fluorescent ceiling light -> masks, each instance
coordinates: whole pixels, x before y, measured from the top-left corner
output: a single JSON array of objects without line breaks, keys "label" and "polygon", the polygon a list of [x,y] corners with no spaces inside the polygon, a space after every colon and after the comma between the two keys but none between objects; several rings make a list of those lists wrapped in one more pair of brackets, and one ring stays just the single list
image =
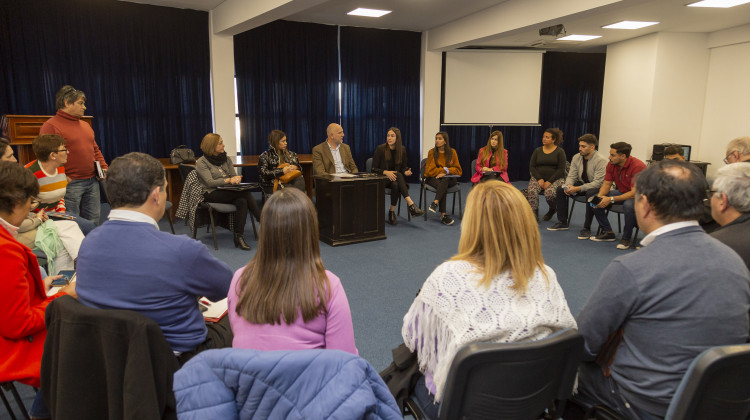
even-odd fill
[{"label": "fluorescent ceiling light", "polygon": [[750,0],[704,0],[698,2],[686,5],[689,7],[701,7],[724,8],[728,8],[743,4],[750,3]]},{"label": "fluorescent ceiling light", "polygon": [[598,35],[580,35],[572,34],[574,35],[570,35],[560,38],[556,39],[559,41],[586,41],[602,37]]},{"label": "fluorescent ceiling light", "polygon": [[361,16],[372,17],[380,17],[393,12],[388,10],[382,10],[362,8],[358,8],[347,13],[349,15]]},{"label": "fluorescent ceiling light", "polygon": [[645,27],[654,25],[660,23],[658,22],[636,21],[630,21],[626,20],[620,22],[601,27],[607,29],[630,29],[628,30],[639,29]]}]

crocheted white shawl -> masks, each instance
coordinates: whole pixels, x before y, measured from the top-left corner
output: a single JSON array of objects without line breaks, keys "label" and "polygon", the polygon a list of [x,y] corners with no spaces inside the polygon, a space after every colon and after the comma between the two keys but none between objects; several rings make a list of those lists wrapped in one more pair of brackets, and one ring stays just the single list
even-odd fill
[{"label": "crocheted white shawl", "polygon": [[450,366],[456,354],[462,347],[475,342],[513,342],[538,340],[564,328],[578,328],[575,320],[570,312],[562,290],[552,269],[546,266],[549,284],[538,269],[529,283],[527,291],[522,296],[511,289],[513,282],[510,272],[505,272],[494,278],[488,289],[477,285],[483,275],[471,263],[464,261],[449,261],[439,265],[428,278],[404,318],[402,333],[405,344],[413,351],[417,352],[420,370],[431,373],[436,388],[435,401],[440,402]]}]

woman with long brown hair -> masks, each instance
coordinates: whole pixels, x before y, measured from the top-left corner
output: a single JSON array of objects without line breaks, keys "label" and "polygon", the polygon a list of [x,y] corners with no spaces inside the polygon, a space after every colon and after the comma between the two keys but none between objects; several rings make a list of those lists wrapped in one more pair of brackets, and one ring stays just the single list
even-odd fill
[{"label": "woman with long brown hair", "polygon": [[577,327],[552,268],[545,265],[542,255],[540,233],[530,208],[520,191],[511,185],[494,180],[475,185],[468,196],[457,254],[436,268],[426,281],[405,317],[402,332],[405,344],[417,354],[420,369],[424,374],[415,387],[415,396],[430,418],[436,418],[448,372],[454,357],[460,348],[473,342],[515,342],[541,339],[561,329]]},{"label": "woman with long brown hair", "polygon": [[508,152],[504,147],[503,134],[498,129],[491,133],[486,146],[480,149],[476,162],[475,169],[475,173],[470,180],[475,184],[481,181],[486,181],[492,179],[499,179],[509,184],[507,171],[508,163]]},{"label": "woman with long brown hair", "polygon": [[450,147],[447,132],[439,131],[435,137],[435,147],[429,151],[424,170],[425,182],[436,189],[436,193],[434,201],[429,205],[429,211],[435,214],[438,210],[441,214],[441,222],[446,225],[451,225],[454,223],[453,219],[446,214],[446,204],[445,200],[448,188],[457,184],[457,177],[461,175],[462,171],[456,151]]},{"label": "woman with long brown hair", "polygon": [[[282,130],[272,130],[268,137],[269,149],[265,151],[259,156],[258,163],[258,169],[260,176],[261,186],[267,195],[273,194],[276,190],[284,188],[288,186],[292,186],[302,191],[305,191],[305,182],[304,177],[300,174],[301,167],[296,153],[289,150],[287,146],[287,136]],[[283,176],[293,172],[297,170],[298,175],[287,183],[282,182]]]},{"label": "woman with long brown hair", "polygon": [[233,347],[261,350],[336,349],[358,354],[355,344],[350,309],[346,295],[338,277],[325,269],[320,258],[317,215],[310,199],[302,192],[293,188],[286,188],[272,195],[265,205],[262,213],[257,253],[247,265],[236,272],[232,281],[228,295],[229,317],[234,336]]},{"label": "woman with long brown hair", "polygon": [[196,170],[199,182],[206,188],[206,200],[212,202],[234,204],[237,208],[234,227],[234,245],[244,250],[249,250],[250,246],[244,241],[244,231],[248,209],[256,219],[260,218],[260,209],[250,190],[235,190],[219,189],[218,187],[228,185],[238,185],[241,181],[243,176],[237,175],[231,158],[228,157],[225,151],[223,140],[220,135],[213,133],[208,133],[202,140],[200,147],[204,155],[196,161]]},{"label": "woman with long brown hair", "polygon": [[423,215],[424,211],[418,208],[410,197],[407,183],[405,177],[413,175],[410,167],[408,167],[406,150],[402,143],[401,131],[395,127],[390,127],[387,133],[386,142],[377,147],[373,159],[372,172],[386,176],[389,181],[385,186],[391,189],[391,204],[389,212],[388,223],[395,226],[397,223],[395,212],[399,197],[403,196],[408,206],[408,210],[412,217]]}]

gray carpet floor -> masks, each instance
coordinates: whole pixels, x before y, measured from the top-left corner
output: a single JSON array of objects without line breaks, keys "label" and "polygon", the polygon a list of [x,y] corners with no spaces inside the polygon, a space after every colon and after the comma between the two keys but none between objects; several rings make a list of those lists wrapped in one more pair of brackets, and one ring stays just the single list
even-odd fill
[{"label": "gray carpet floor", "polygon": [[[426,221],[422,218],[407,220],[405,205],[403,201],[398,226],[386,225],[386,240],[336,247],[320,243],[321,254],[325,267],[341,279],[351,307],[356,344],[360,355],[380,371],[391,362],[391,349],[402,343],[401,332],[402,320],[417,291],[436,266],[456,253],[460,232],[460,221],[457,196],[456,201],[456,223],[450,227],[441,224],[438,215],[429,213]],[[632,251],[615,249],[616,242],[599,243],[587,240],[578,240],[577,235],[583,224],[584,206],[578,203],[572,213],[570,230],[553,232],[545,229],[556,221],[540,222],[543,254],[546,263],[555,271],[573,315],[577,315],[590,294],[604,268],[615,257]],[[231,233],[221,228],[217,231],[219,250],[214,250],[212,236],[203,229],[198,230],[197,239],[203,242],[216,257],[224,261],[234,270],[244,266],[254,254],[258,244],[252,236],[252,227],[248,224],[245,238],[254,249],[245,252],[234,248]],[[20,384],[19,389],[25,397],[28,407],[33,396],[31,388]],[[189,228],[177,219],[174,224],[177,234],[189,234]],[[470,183],[462,183],[463,205],[470,190]],[[418,202],[419,186],[413,183],[409,189]],[[541,196],[540,214],[544,214],[549,207]],[[160,226],[163,231],[169,231],[168,221],[162,219]],[[0,409],[0,420],[10,419],[4,409]],[[617,226],[616,214],[609,217],[613,227]],[[518,188],[524,188],[527,182],[514,182]],[[448,210],[450,214],[452,200],[448,195]],[[433,195],[428,192],[428,201]]]}]

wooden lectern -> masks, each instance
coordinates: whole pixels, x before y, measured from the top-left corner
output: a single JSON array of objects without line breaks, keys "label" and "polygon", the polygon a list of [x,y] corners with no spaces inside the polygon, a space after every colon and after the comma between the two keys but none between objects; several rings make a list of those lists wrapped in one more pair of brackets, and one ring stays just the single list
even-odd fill
[{"label": "wooden lectern", "polygon": [[384,226],[385,220],[385,194],[384,183],[387,178],[383,176],[366,173],[351,177],[340,177],[333,175],[315,175],[316,204],[319,224],[320,240],[332,246],[344,245],[373,240],[386,239]]},{"label": "wooden lectern", "polygon": [[[3,115],[0,127],[7,128],[8,135],[11,141],[11,146],[17,146],[18,155],[16,159],[23,165],[37,158],[36,157],[31,147],[33,140],[38,136],[41,127],[51,116],[29,115]],[[80,118],[91,125],[93,116],[85,116]]]}]

